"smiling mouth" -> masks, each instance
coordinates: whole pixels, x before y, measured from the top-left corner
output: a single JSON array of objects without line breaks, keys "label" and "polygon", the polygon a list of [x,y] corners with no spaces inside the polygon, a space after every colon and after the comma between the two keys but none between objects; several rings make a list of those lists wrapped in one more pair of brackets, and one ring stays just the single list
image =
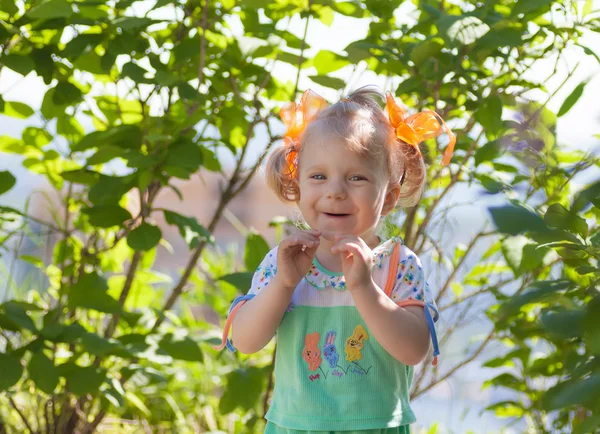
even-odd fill
[{"label": "smiling mouth", "polygon": [[328,213],[324,213],[325,215],[329,217],[340,218],[349,216],[349,214],[342,214]]}]

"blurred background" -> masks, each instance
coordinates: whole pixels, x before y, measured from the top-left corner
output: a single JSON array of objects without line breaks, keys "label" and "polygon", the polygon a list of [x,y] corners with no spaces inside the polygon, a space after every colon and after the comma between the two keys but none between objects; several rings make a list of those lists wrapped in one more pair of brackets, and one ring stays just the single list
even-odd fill
[{"label": "blurred background", "polygon": [[426,108],[438,111],[458,136],[456,152],[449,168],[439,166],[446,137],[421,145],[428,164],[428,188],[418,206],[398,211],[386,223],[388,235],[398,234],[421,256],[442,313],[439,327],[443,343],[440,367],[422,363],[412,390],[417,432],[448,433],[595,432],[600,425],[598,367],[597,303],[599,174],[600,2],[589,1],[445,2],[256,0],[136,1],[0,1],[0,295],[0,366],[7,375],[0,382],[0,432],[260,432],[273,381],[271,368],[274,345],[253,356],[213,352],[231,300],[247,291],[252,273],[264,255],[290,229],[298,211],[279,202],[267,188],[262,172],[265,157],[286,132],[276,113],[309,87],[332,102],[369,83],[391,92],[413,112]]}]

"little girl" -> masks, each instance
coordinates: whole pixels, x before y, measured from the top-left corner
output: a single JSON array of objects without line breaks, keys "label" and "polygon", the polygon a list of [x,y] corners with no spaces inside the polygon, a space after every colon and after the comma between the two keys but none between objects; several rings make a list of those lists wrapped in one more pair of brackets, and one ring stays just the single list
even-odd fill
[{"label": "little girl", "polygon": [[288,129],[283,146],[273,152],[266,167],[269,185],[284,202],[296,204],[311,230],[292,234],[269,252],[256,271],[248,294],[233,301],[226,326],[223,345],[234,351],[233,344],[225,340],[232,325],[233,342],[245,354],[255,353],[265,347],[277,331],[277,347],[273,400],[267,415],[266,433],[357,431],[364,433],[409,433],[409,427],[416,419],[408,401],[414,367],[426,357],[432,336],[435,364],[439,353],[434,326],[438,312],[418,257],[397,238],[382,241],[377,231],[380,220],[399,204],[403,206],[415,205],[422,192],[426,172],[419,145],[422,140],[448,132],[450,141],[443,163],[449,162],[455,139],[441,118],[429,110],[408,117],[390,94],[386,95],[388,116],[380,108],[381,95],[371,88],[362,88],[328,108],[324,99],[309,90],[305,92],[299,104],[291,104],[280,112]]}]

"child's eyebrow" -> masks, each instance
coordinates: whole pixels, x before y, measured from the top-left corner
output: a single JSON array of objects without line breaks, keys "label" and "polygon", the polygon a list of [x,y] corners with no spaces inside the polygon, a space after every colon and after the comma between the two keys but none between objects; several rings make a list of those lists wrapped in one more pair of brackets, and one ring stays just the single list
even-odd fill
[{"label": "child's eyebrow", "polygon": [[[348,172],[372,172],[375,170],[365,165],[361,165],[359,166],[354,166],[344,169]],[[311,166],[310,166],[305,169],[307,171],[323,170],[327,169],[327,165],[319,164]]]}]

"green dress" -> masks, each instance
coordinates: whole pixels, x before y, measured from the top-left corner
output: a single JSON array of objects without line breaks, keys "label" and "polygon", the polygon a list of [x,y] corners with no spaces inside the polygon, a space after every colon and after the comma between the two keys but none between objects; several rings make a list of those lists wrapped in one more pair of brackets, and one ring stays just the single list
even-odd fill
[{"label": "green dress", "polygon": [[[409,393],[413,377],[413,368],[396,360],[375,340],[355,306],[351,294],[347,291],[343,274],[326,271],[315,259],[313,266],[295,290],[291,303],[281,322],[277,332],[277,351],[275,363],[275,383],[272,402],[266,417],[267,422],[265,433],[329,433],[338,431],[368,433],[409,433],[409,425],[417,420],[410,406]],[[374,258],[373,278],[380,288],[386,287],[392,250],[398,242],[396,258],[398,262],[390,298],[397,302],[412,300],[426,303],[437,321],[437,311],[418,257],[397,239],[391,239],[381,244],[373,250]],[[255,274],[248,298],[256,294],[267,285],[277,271],[277,247],[265,257]]]}]

